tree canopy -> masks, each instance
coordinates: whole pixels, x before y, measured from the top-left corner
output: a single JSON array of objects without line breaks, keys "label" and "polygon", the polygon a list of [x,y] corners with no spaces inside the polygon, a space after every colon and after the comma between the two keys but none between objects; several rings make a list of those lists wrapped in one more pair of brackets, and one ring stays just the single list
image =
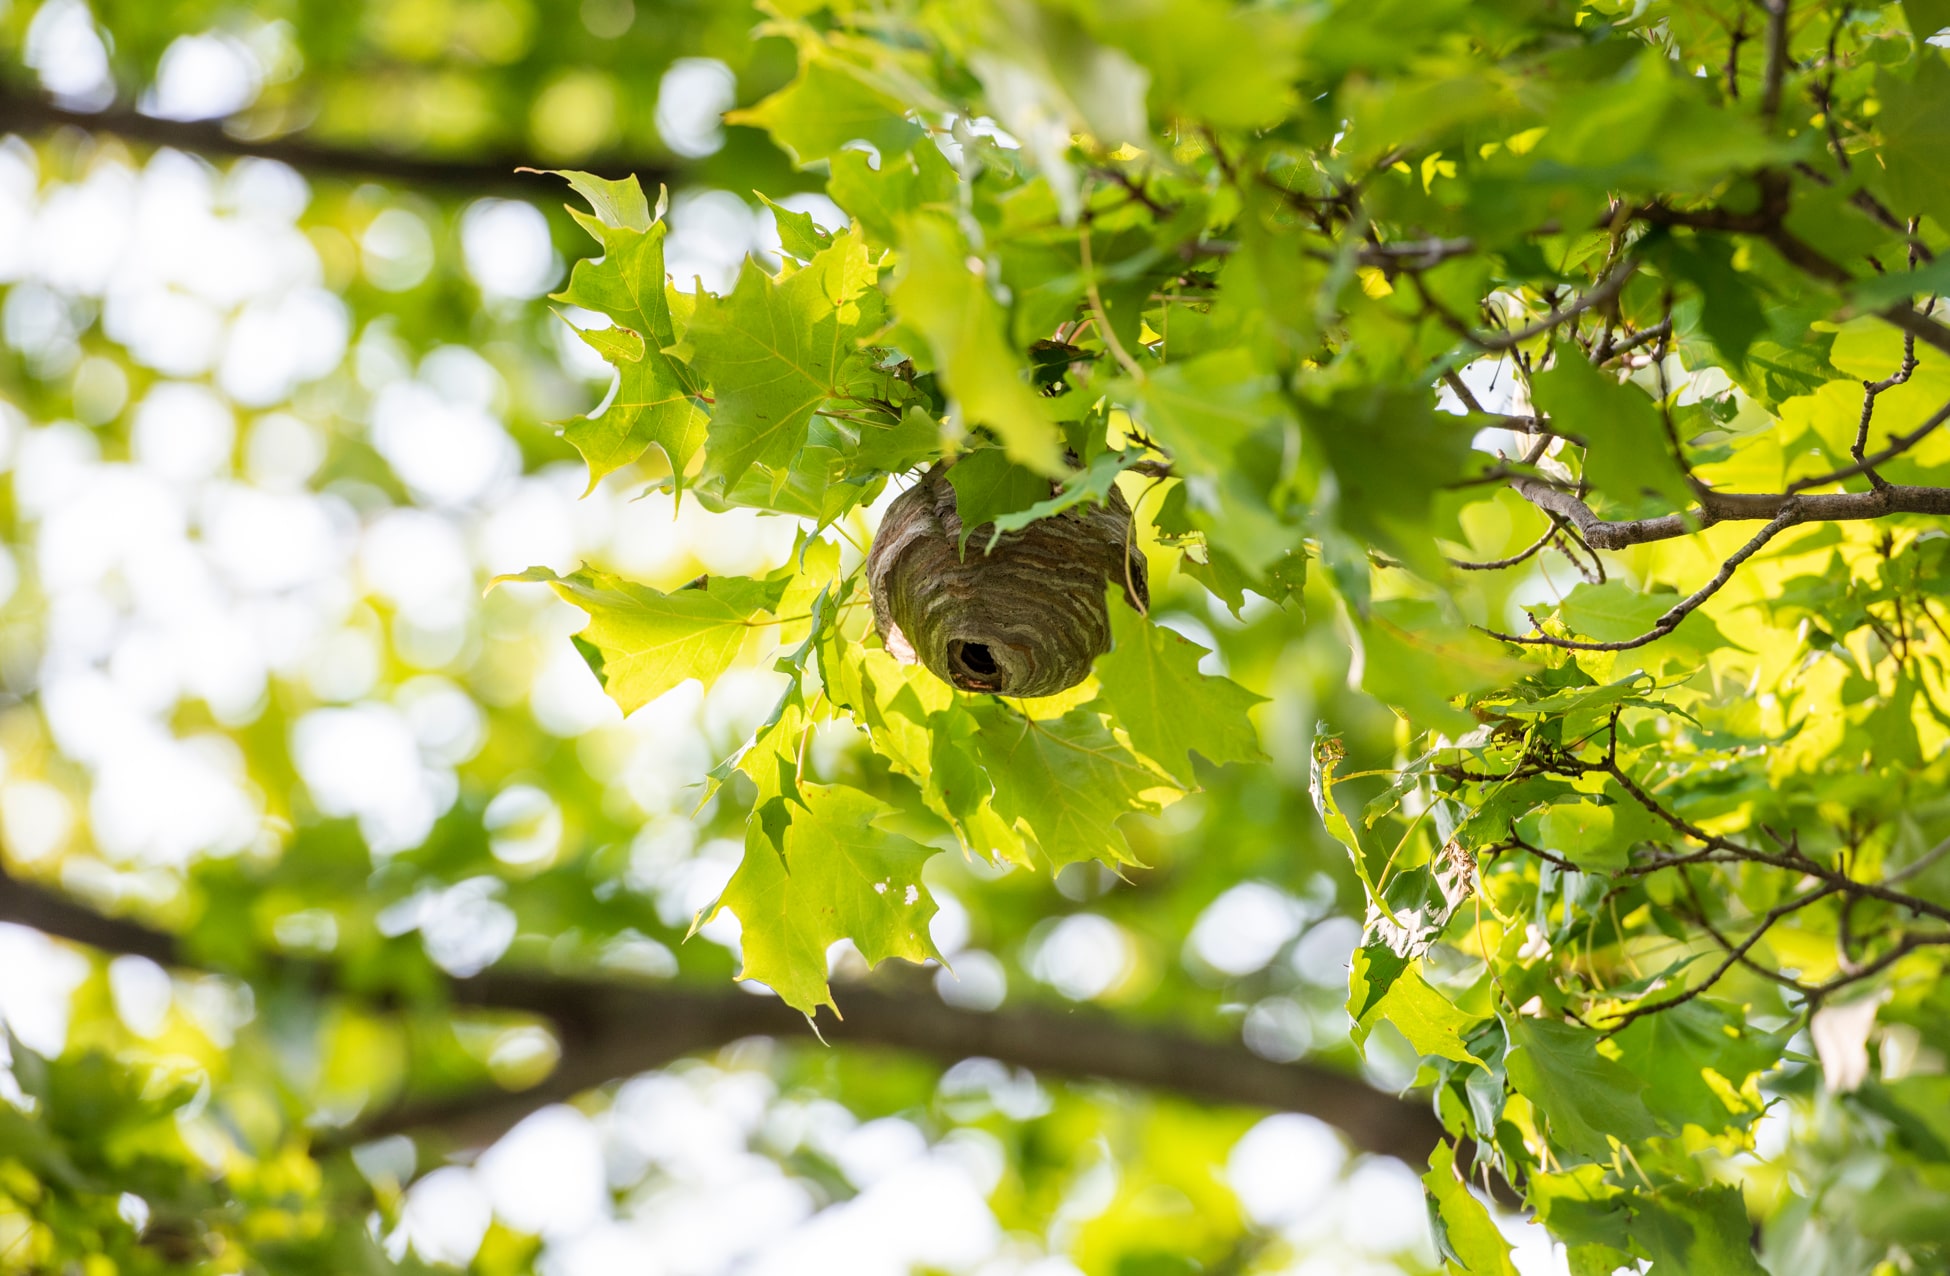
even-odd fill
[{"label": "tree canopy", "polygon": [[[8,619],[0,634],[0,917],[9,1067],[0,1076],[0,1271],[1029,1271],[1846,1273],[1932,1271],[1949,1262],[1949,942],[1949,317],[1950,5],[1754,0],[1461,0],[675,4],[477,0],[254,6],[45,1],[0,12],[17,66],[0,79],[0,206]],[[1106,580],[1110,644],[1082,684],[1037,700],[959,690],[897,654],[875,623],[866,552],[894,497],[938,478],[967,562],[1049,520],[1124,507],[1150,583]]]}]

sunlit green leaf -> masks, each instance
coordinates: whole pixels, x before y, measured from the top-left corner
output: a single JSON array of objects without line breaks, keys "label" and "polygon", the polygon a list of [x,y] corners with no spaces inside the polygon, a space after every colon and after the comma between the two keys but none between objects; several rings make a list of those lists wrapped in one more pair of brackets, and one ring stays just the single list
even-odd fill
[{"label": "sunlit green leaf", "polygon": [[1078,708],[1058,718],[1037,721],[996,706],[972,711],[980,730],[973,742],[994,786],[993,806],[1002,819],[1027,833],[1053,868],[1096,858],[1112,865],[1137,863],[1117,822],[1126,814],[1159,810],[1155,792],[1170,787],[1169,779],[1117,742],[1093,711]]},{"label": "sunlit green leaf", "polygon": [[748,261],[730,297],[701,298],[688,334],[696,370],[710,381],[715,401],[706,438],[706,475],[732,484],[755,462],[776,468],[790,464],[804,443],[813,415],[823,402],[842,393],[860,359],[856,339],[874,323],[879,294],[870,292],[876,276],[864,244],[850,234],[840,234],[804,268],[777,282]]},{"label": "sunlit green leaf", "polygon": [[835,1006],[827,981],[827,948],[842,938],[852,939],[870,966],[895,955],[915,962],[940,957],[927,930],[937,906],[921,880],[921,867],[935,851],[878,826],[891,808],[858,790],[842,786],[801,784],[783,830],[782,847],[752,846],[718,902],[740,919],[745,960],[741,977],[764,982],[795,1008],[810,1015],[820,1005]]},{"label": "sunlit green leaf", "polygon": [[869,142],[883,154],[897,154],[919,135],[918,127],[904,118],[901,103],[869,84],[861,69],[843,60],[814,57],[805,63],[795,81],[752,108],[732,113],[729,121],[764,128],[803,165],[834,156],[852,141]]},{"label": "sunlit green leaf", "polygon": [[1422,1177],[1448,1258],[1472,1276],[1517,1276],[1509,1243],[1502,1237],[1485,1206],[1471,1194],[1454,1169],[1454,1149],[1445,1141],[1432,1153],[1429,1172]]},{"label": "sunlit green leaf", "polygon": [[506,579],[546,583],[566,601],[583,610],[590,619],[577,636],[578,644],[609,695],[626,714],[694,677],[708,685],[728,670],[755,626],[765,624],[764,612],[776,605],[788,582],[764,583],[734,578],[709,582],[667,594],[600,573],[585,571],[562,578],[544,569],[536,568]]},{"label": "sunlit green leaf", "polygon": [[892,297],[899,318],[925,337],[966,426],[985,426],[995,432],[1012,460],[1050,477],[1061,473],[1060,437],[1041,401],[1029,388],[1023,355],[1007,346],[1001,313],[982,276],[969,269],[970,251],[959,230],[945,217],[917,213],[902,219],[902,269]]},{"label": "sunlit green leaf", "polygon": [[1124,604],[1119,589],[1113,588],[1108,605],[1112,624],[1112,650],[1098,659],[1095,667],[1102,686],[1099,703],[1109,710],[1138,750],[1187,786],[1192,782],[1191,751],[1215,763],[1250,762],[1263,758],[1248,711],[1264,700],[1226,678],[1207,675],[1198,669],[1206,650],[1161,625],[1153,623]]}]

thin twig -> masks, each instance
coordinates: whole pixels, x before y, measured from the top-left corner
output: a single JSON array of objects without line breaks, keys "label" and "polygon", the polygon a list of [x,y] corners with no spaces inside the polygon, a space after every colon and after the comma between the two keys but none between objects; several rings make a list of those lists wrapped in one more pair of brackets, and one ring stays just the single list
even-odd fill
[{"label": "thin twig", "polygon": [[[1680,876],[1694,904],[1698,921],[1704,930],[1728,952],[1734,952],[1735,944],[1712,923],[1702,896],[1690,872],[1682,869]],[[1738,961],[1743,967],[1764,978],[1804,995],[1814,993],[1813,988],[1794,978],[1754,960],[1748,952],[1744,951],[1738,955]]]},{"label": "thin twig", "polygon": [[1446,559],[1450,565],[1459,569],[1476,571],[1499,570],[1519,565],[1534,556],[1553,542],[1563,524],[1561,517],[1550,514],[1550,523],[1540,537],[1528,547],[1516,554],[1503,558],[1491,560],[1465,560],[1453,558]]},{"label": "thin twig", "polygon": [[1729,47],[1724,69],[1724,77],[1729,100],[1739,101],[1739,62],[1741,49],[1750,35],[1746,27],[1745,14],[1741,13],[1731,31]]},{"label": "thin twig", "polygon": [[1778,116],[1789,59],[1788,32],[1789,0],[1763,0],[1768,17],[1765,35],[1766,58],[1760,111],[1763,118],[1771,122]]},{"label": "thin twig", "polygon": [[1606,304],[1619,293],[1636,269],[1636,262],[1628,260],[1570,303],[1553,309],[1534,321],[1520,328],[1497,334],[1470,333],[1467,338],[1482,349],[1492,351],[1507,350],[1547,332],[1595,307]]},{"label": "thin twig", "polygon": [[[1915,429],[1903,435],[1893,437],[1885,447],[1874,454],[1864,457],[1858,453],[1856,463],[1822,474],[1797,480],[1787,486],[1786,493],[1791,495],[1868,472],[1874,467],[1908,450],[1950,419],[1950,403],[1946,403]],[[1864,419],[1865,426],[1873,396],[1865,394]],[[1887,490],[1891,486],[1886,483],[1877,483],[1878,490]],[[1868,387],[1882,383],[1865,383],[1865,391]]]},{"label": "thin twig", "polygon": [[1848,7],[1844,6],[1837,9],[1828,37],[1826,51],[1826,78],[1810,87],[1822,116],[1824,125],[1832,152],[1840,169],[1844,172],[1851,172],[1852,166],[1845,148],[1833,107],[1833,92],[1838,72],[1837,44],[1840,31],[1849,12]]},{"label": "thin twig", "polygon": [[[1466,238],[1436,239],[1364,245],[1355,251],[1355,258],[1360,265],[1377,268],[1389,273],[1430,269],[1450,259],[1475,253],[1477,247],[1473,240]],[[1332,256],[1322,250],[1315,255],[1332,260]]]},{"label": "thin twig", "polygon": [[1900,960],[1921,948],[1932,946],[1950,946],[1950,933],[1907,934],[1884,955],[1860,966],[1844,975],[1809,990],[1808,999],[1811,1008],[1838,990],[1874,977]]},{"label": "thin twig", "polygon": [[1744,545],[1727,559],[1708,582],[1666,611],[1647,632],[1630,639],[1607,642],[1595,642],[1560,638],[1550,635],[1518,636],[1485,629],[1489,635],[1503,641],[1520,645],[1546,645],[1572,650],[1607,651],[1624,651],[1644,646],[1669,634],[1689,615],[1726,584],[1737,568],[1780,532],[1800,521],[1798,509],[1791,503]]},{"label": "thin twig", "polygon": [[1918,876],[1950,853],[1950,838],[1946,838],[1916,860],[1896,871],[1888,874],[1882,879],[1884,885],[1893,886]]},{"label": "thin twig", "polygon": [[1840,889],[1832,884],[1825,884],[1767,911],[1747,938],[1731,948],[1722,962],[1704,981],[1690,987],[1683,992],[1656,1002],[1642,1003],[1625,1012],[1605,1031],[1613,1035],[1639,1018],[1671,1009],[1691,1001],[1707,991],[1751,950],[1754,945],[1780,920],[1815,903]]},{"label": "thin twig", "polygon": [[1133,380],[1143,382],[1147,374],[1124,347],[1110,324],[1096,281],[1093,260],[1090,227],[1086,224],[1079,231],[1080,263],[1086,285],[1086,295],[1101,335],[1107,347]]},{"label": "thin twig", "polygon": [[1653,325],[1612,343],[1606,351],[1604,359],[1598,362],[1604,362],[1630,352],[1644,345],[1665,339],[1671,333],[1671,321],[1669,317]]},{"label": "thin twig", "polygon": [[[1858,471],[1866,476],[1874,487],[1881,488],[1888,485],[1875,468],[1876,463],[1865,459],[1866,442],[1876,402],[1882,393],[1908,382],[1918,365],[1915,349],[1915,333],[1905,333],[1903,357],[1899,369],[1881,380],[1863,382],[1864,393],[1856,436],[1850,450]],[[1914,272],[1918,264],[1918,253],[1913,240],[1908,252],[1909,270]],[[1933,295],[1922,312],[1927,317],[1934,309],[1937,300]],[[1911,219],[1909,227],[1912,237],[1919,226],[1918,219]]]},{"label": "thin twig", "polygon": [[1443,373],[1442,380],[1451,390],[1470,413],[1482,415],[1489,415],[1487,410],[1457,372],[1452,370]]}]

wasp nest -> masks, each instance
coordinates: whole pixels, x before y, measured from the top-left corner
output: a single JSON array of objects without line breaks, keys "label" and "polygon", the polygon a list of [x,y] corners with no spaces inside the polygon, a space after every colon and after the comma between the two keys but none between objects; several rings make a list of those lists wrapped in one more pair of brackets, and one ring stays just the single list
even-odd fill
[{"label": "wasp nest", "polygon": [[990,549],[991,525],[973,529],[962,552],[962,526],[946,471],[950,463],[938,464],[890,505],[869,552],[867,568],[877,628],[888,650],[903,662],[918,662],[958,689],[1023,697],[1049,696],[1081,682],[1111,642],[1105,587],[1115,581],[1133,608],[1148,608],[1147,564],[1132,535],[1130,506],[1114,487],[1106,505],[1082,505],[1003,534]]}]

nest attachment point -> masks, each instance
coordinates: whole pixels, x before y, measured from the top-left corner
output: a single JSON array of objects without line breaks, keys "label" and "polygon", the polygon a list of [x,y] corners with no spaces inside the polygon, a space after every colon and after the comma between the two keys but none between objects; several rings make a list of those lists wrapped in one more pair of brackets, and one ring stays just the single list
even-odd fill
[{"label": "nest attachment point", "polygon": [[936,465],[890,505],[869,551],[867,566],[876,626],[888,650],[903,662],[918,662],[960,690],[1023,697],[1049,696],[1080,683],[1111,643],[1105,587],[1115,583],[1133,608],[1148,609],[1147,564],[1133,537],[1129,504],[1114,487],[1106,505],[1081,505],[1003,534],[990,550],[990,526],[976,528],[960,551],[962,528],[947,470],[953,461]]}]

